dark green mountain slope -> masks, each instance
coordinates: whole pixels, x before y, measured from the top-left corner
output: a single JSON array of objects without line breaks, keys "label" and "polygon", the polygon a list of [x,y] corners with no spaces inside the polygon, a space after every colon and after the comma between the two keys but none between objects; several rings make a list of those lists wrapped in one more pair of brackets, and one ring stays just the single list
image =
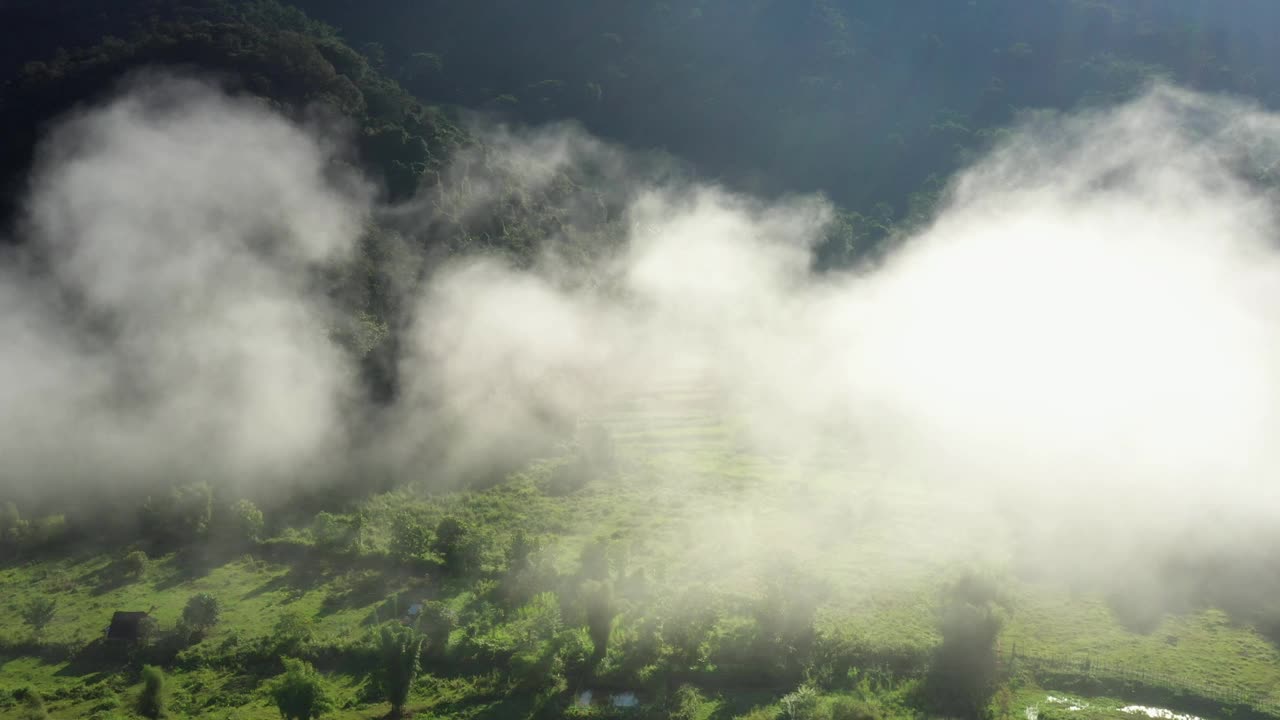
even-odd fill
[{"label": "dark green mountain slope", "polygon": [[605,4],[575,0],[527,3],[510,0],[381,0],[357,4],[328,0],[300,0],[299,7],[336,26],[355,43],[376,43],[389,71],[414,92],[439,101],[495,108],[527,123],[572,116],[602,135],[641,147],[660,146],[692,160],[704,171],[765,192],[824,191],[843,204],[874,216],[908,214],[911,194],[962,163],[1020,109],[1107,102],[1126,97],[1151,79],[1168,78],[1193,88],[1251,95],[1273,104],[1280,102],[1280,53],[1270,35],[1280,23],[1280,7],[1264,0],[1139,2],[1135,0],[975,0],[971,2],[810,0],[631,0]]}]

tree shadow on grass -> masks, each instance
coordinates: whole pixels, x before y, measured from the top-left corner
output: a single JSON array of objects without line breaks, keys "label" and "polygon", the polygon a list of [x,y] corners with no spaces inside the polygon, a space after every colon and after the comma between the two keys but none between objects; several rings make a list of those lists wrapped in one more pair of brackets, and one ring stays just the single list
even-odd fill
[{"label": "tree shadow on grass", "polygon": [[429,711],[419,710],[415,714],[425,717],[466,717],[476,720],[507,720],[511,718],[546,717],[563,717],[563,712],[568,706],[568,701],[562,698],[541,698],[529,695],[513,695],[489,698],[463,698],[438,704],[431,707]]},{"label": "tree shadow on grass", "polygon": [[160,591],[168,590],[193,581],[206,576],[216,569],[234,560],[242,554],[241,549],[236,547],[217,544],[201,544],[188,546],[176,552],[170,563],[172,573],[154,586]]},{"label": "tree shadow on grass", "polygon": [[330,570],[324,562],[319,560],[308,560],[291,567],[286,573],[275,577],[241,596],[242,600],[252,599],[274,592],[286,591],[290,599],[297,599],[324,583],[330,576]]},{"label": "tree shadow on grass", "polygon": [[78,580],[84,586],[92,585],[91,593],[96,596],[106,594],[137,582],[143,579],[143,575],[130,571],[124,567],[121,561],[116,560],[98,569],[84,574]]},{"label": "tree shadow on grass", "polygon": [[339,578],[322,603],[319,614],[323,616],[331,615],[344,610],[363,607],[376,603],[394,592],[398,584],[395,578],[390,578],[376,571],[368,570],[345,574]]}]

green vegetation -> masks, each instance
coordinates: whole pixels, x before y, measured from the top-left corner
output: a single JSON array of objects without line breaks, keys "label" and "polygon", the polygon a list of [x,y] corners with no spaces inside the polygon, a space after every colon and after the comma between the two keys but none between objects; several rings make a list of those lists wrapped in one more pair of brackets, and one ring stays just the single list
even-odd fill
[{"label": "green vegetation", "polygon": [[388,624],[381,628],[378,635],[378,654],[381,662],[376,675],[376,683],[381,694],[391,705],[393,718],[402,717],[411,690],[420,670],[424,638],[413,629],[395,624]]},{"label": "green vegetation", "polygon": [[19,705],[18,719],[23,720],[44,720],[49,717],[42,697],[36,689],[28,686],[15,690],[13,694]]},{"label": "green vegetation", "polygon": [[325,682],[310,664],[298,659],[283,658],[285,672],[270,682],[268,690],[283,720],[309,720],[319,717],[333,709],[333,702]]},{"label": "green vegetation", "polygon": [[[683,720],[875,720],[934,716],[1118,720],[1129,701],[1237,718],[1280,717],[1280,670],[1275,605],[1242,603],[1197,586],[1187,608],[1142,605],[1131,614],[1095,586],[1065,588],[1018,573],[1011,538],[992,537],[964,550],[987,574],[971,573],[928,555],[934,524],[924,500],[963,507],[966,499],[909,478],[877,485],[852,455],[795,459],[751,449],[736,418],[699,385],[637,390],[635,399],[493,467],[473,484],[394,480],[370,474],[334,488],[305,485],[291,498],[252,493],[252,477],[224,487],[179,476],[144,493],[66,507],[0,503],[0,717],[39,717],[396,718],[674,717]],[[356,3],[309,0],[298,5],[341,31],[281,2],[130,1],[109,18],[86,1],[0,10],[0,26],[21,13],[64,20],[0,48],[15,77],[0,94],[0,193],[11,203],[36,159],[35,139],[50,121],[146,66],[197,66],[298,120],[323,106],[353,123],[352,163],[370,170],[386,199],[430,206],[440,220],[417,236],[379,217],[368,220],[357,257],[321,278],[334,305],[332,337],[354,357],[371,404],[389,401],[398,390],[397,350],[408,313],[395,289],[422,276],[425,258],[483,252],[531,265],[549,236],[568,257],[604,252],[625,233],[618,203],[582,169],[555,170],[551,182],[530,183],[459,125],[467,107],[526,122],[570,118],[637,147],[666,147],[709,176],[765,192],[823,190],[842,204],[816,253],[822,267],[852,266],[931,213],[943,176],[996,138],[1022,108],[1065,108],[1112,101],[1163,75],[1273,100],[1280,81],[1265,49],[1244,42],[1230,59],[1208,29],[1142,3],[1051,1],[1044,17],[1022,12],[1023,1],[954,3],[733,2],[716,0],[621,3],[614,14],[565,0],[517,8],[511,3],[385,2],[383,14]],[[135,638],[105,638],[115,612],[147,612]],[[820,512],[836,517],[841,534],[823,534],[805,520]],[[451,158],[474,161],[476,177],[450,177]],[[1059,44],[1043,26],[1077,29]],[[816,507],[813,498],[837,496],[845,505]]]},{"label": "green vegetation", "polygon": [[138,580],[145,574],[149,560],[147,555],[144,551],[138,550],[134,550],[125,555],[120,561],[120,573],[126,578],[134,580]]},{"label": "green vegetation", "polygon": [[262,539],[264,528],[264,517],[262,512],[252,501],[245,499],[240,499],[232,506],[232,520],[231,527],[232,537],[243,543],[255,543]]},{"label": "green vegetation", "polygon": [[32,630],[37,635],[43,634],[46,627],[53,619],[56,611],[57,601],[54,597],[37,595],[28,599],[22,609],[22,619]]},{"label": "green vegetation", "polygon": [[221,609],[220,604],[216,597],[208,593],[200,593],[191,597],[184,608],[179,623],[180,629],[189,633],[204,633],[219,622]]},{"label": "green vegetation", "polygon": [[167,717],[167,703],[165,695],[165,678],[161,669],[151,665],[147,665],[142,668],[141,674],[143,685],[138,701],[137,710],[142,716],[154,720]]},{"label": "green vegetation", "polygon": [[1280,83],[1270,39],[1262,28],[1280,23],[1280,9],[1265,0],[1237,0],[1229,11],[1192,0],[1145,3],[1128,0],[1047,0],[1032,5],[1016,0],[976,0],[972,2],[811,0],[740,2],[733,0],[637,0],[603,10],[581,0],[550,0],[522,9],[501,0],[467,2],[382,0],[374,13],[339,0],[299,0],[299,8],[338,28],[350,40],[373,50],[382,67],[414,94],[439,101],[486,109],[529,124],[571,117],[595,133],[638,147],[663,147],[715,176],[765,194],[821,190],[852,211],[823,252],[832,261],[859,254],[883,240],[890,225],[926,214],[943,178],[971,158],[1022,110],[1103,104],[1130,96],[1153,79],[1172,78],[1197,89],[1247,94],[1273,104],[1280,103]]},{"label": "green vegetation", "polygon": [[[772,460],[735,450],[732,430],[709,436],[705,419],[691,414],[677,426],[639,410],[622,410],[609,420],[617,451],[616,475],[593,477],[569,495],[551,494],[548,483],[568,455],[540,460],[489,489],[439,494],[411,487],[374,495],[332,518],[339,524],[363,517],[360,549],[322,543],[315,521],[303,519],[225,562],[193,566],[177,551],[154,561],[142,580],[99,586],[88,582],[114,561],[94,553],[0,570],[0,589],[27,588],[57,597],[60,611],[47,628],[44,660],[22,649],[17,608],[0,606],[0,627],[11,632],[0,670],[11,687],[33,683],[49,698],[53,717],[81,717],[113,698],[142,693],[127,675],[98,674],[136,662],[165,662],[171,716],[187,716],[220,708],[253,718],[279,706],[287,717],[359,717],[385,715],[402,696],[406,714],[527,716],[543,712],[606,713],[609,707],[575,708],[583,689],[607,703],[609,695],[631,691],[654,716],[867,718],[916,717],[934,703],[997,714],[1003,697],[1011,716],[1071,689],[1181,709],[1192,704],[1201,677],[1256,703],[1278,701],[1280,655],[1266,639],[1212,610],[1168,618],[1149,636],[1126,630],[1100,596],[1076,598],[1009,577],[956,575],[947,567],[921,562],[900,589],[878,589],[871,579],[897,568],[902,539],[868,518],[859,532],[790,561],[721,559],[727,572],[710,572],[696,530],[706,512],[726,512],[746,486],[763,503],[780,506],[790,486],[772,481],[789,473]],[[105,648],[100,632],[113,610],[152,607],[161,630],[151,644],[134,650]],[[187,609],[207,594],[221,609],[218,622],[187,646],[172,644]],[[434,529],[444,526],[447,538],[463,527],[477,562],[464,576],[446,567]],[[426,530],[422,553],[400,558],[391,549],[407,517]],[[1066,653],[1073,664],[1032,666],[1031,656]],[[1109,663],[1150,674],[1146,683],[1105,671]],[[817,575],[834,586],[793,594]]]},{"label": "green vegetation", "polygon": [[997,595],[991,582],[971,575],[954,582],[941,606],[939,628],[941,641],[935,652],[928,681],[932,698],[943,713],[967,716],[979,715],[989,703],[999,681],[999,671],[996,644],[1003,620],[996,605]]}]

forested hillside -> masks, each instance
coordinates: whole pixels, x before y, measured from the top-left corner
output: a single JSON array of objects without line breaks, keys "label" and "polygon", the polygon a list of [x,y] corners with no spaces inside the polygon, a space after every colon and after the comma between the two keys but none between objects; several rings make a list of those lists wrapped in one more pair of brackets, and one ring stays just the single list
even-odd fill
[{"label": "forested hillside", "polygon": [[1280,9],[1262,0],[1240,2],[1087,0],[862,3],[820,0],[798,2],[690,0],[659,2],[635,0],[603,6],[569,0],[542,3],[379,0],[371,5],[307,0],[298,4],[373,53],[391,74],[421,97],[497,109],[526,123],[566,117],[578,119],[594,132],[642,147],[660,146],[694,161],[705,171],[769,193],[821,190],[877,221],[900,218],[911,211],[911,197],[957,168],[1021,110],[1108,103],[1130,96],[1152,79],[1167,78],[1197,89],[1247,94],[1271,104],[1280,103],[1280,54],[1268,33],[1280,20]]},{"label": "forested hillside", "polygon": [[0,0],[0,586],[0,718],[677,718],[681,720],[1080,720],[1280,718],[1280,577],[1273,470],[1280,339],[1274,336],[1276,192],[1280,179],[1280,4],[1265,0],[124,0]]},{"label": "forested hillside", "polygon": [[[846,3],[830,0],[736,2],[631,0],[606,7],[569,0],[541,3],[376,0],[371,4],[301,0],[294,8],[270,3],[131,1],[105,12],[97,2],[17,2],[4,8],[4,64],[26,79],[10,84],[7,141],[6,168],[21,166],[33,138],[29,125],[126,65],[160,61],[236,70],[253,91],[288,101],[325,99],[381,129],[367,141],[370,159],[382,166],[394,193],[411,193],[416,178],[447,155],[449,133],[434,135],[438,117],[414,126],[412,102],[372,75],[393,79],[426,105],[474,108],[527,124],[572,118],[599,135],[639,148],[662,148],[693,163],[700,173],[767,194],[822,191],[854,213],[848,246],[828,249],[832,261],[847,262],[905,219],[923,217],[946,177],[990,144],[1020,111],[1115,103],[1160,78],[1205,91],[1238,93],[1271,105],[1280,103],[1280,52],[1269,38],[1280,11],[1266,0],[1149,2],[1102,0]],[[394,137],[394,127],[407,122],[408,140]],[[228,47],[228,31],[246,36]],[[368,56],[356,60],[342,41]],[[359,98],[334,76],[356,85]]]},{"label": "forested hillside", "polygon": [[[350,161],[378,183],[386,202],[404,202],[416,196],[436,213],[429,224],[406,229],[401,222],[379,221],[370,225],[360,260],[337,274],[332,292],[349,312],[349,323],[336,331],[344,343],[363,358],[370,396],[381,399],[394,392],[394,371],[386,354],[393,352],[390,330],[400,321],[395,294],[422,271],[421,260],[401,252],[403,230],[415,247],[433,256],[462,250],[500,252],[526,263],[542,240],[578,222],[588,244],[616,220],[607,209],[593,217],[571,212],[568,199],[581,191],[581,181],[566,176],[562,182],[526,187],[517,176],[503,169],[501,159],[458,126],[456,109],[439,96],[414,97],[384,73],[383,65],[348,46],[333,28],[309,18],[298,9],[269,0],[264,2],[182,1],[124,3],[107,13],[96,2],[15,3],[0,10],[10,75],[0,94],[0,184],[5,188],[0,207],[7,227],[21,220],[19,207],[39,139],[59,117],[110,98],[133,72],[160,69],[194,73],[226,85],[233,92],[261,97],[289,116],[301,121],[320,111],[356,124]],[[474,212],[475,199],[459,176],[442,183],[442,175],[456,153],[466,150],[471,174],[502,185],[497,196],[484,196],[485,212]]]}]

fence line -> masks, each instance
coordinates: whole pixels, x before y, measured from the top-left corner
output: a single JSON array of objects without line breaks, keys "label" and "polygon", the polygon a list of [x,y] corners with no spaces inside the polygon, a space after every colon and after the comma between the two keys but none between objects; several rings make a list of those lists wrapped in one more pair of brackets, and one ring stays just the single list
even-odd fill
[{"label": "fence line", "polygon": [[1001,655],[1000,660],[1006,671],[1010,672],[1021,665],[1036,670],[1072,674],[1087,678],[1136,682],[1144,685],[1197,696],[1220,703],[1248,707],[1258,712],[1280,718],[1280,704],[1263,697],[1234,688],[1225,688],[1219,685],[1203,683],[1175,675],[1128,663],[1111,662],[1084,657],[1066,655],[1050,656],[1031,655],[1020,653],[1014,648],[1007,656]]}]

